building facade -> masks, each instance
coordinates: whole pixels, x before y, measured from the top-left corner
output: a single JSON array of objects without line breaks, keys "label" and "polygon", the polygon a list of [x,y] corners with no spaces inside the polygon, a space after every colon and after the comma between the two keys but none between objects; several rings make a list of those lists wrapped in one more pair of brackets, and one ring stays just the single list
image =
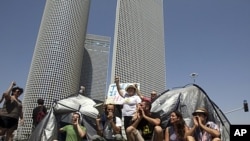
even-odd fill
[{"label": "building facade", "polygon": [[24,126],[19,126],[16,134],[18,139],[27,139],[31,132],[32,126],[32,109],[37,106],[37,99],[42,97],[45,101],[45,106],[49,109],[54,102],[70,95],[78,93],[81,73],[82,61],[84,50],[84,41],[86,33],[90,4],[90,0],[47,0],[46,3],[37,39],[29,73],[25,90],[23,101],[24,116],[25,122]]},{"label": "building facade", "polygon": [[82,68],[81,85],[85,86],[85,95],[95,100],[102,101],[106,100],[105,99],[106,89],[107,83],[108,67],[109,53],[111,38],[109,37],[96,35],[88,34],[86,35],[85,46]]},{"label": "building facade", "polygon": [[166,90],[166,73],[164,31],[163,1],[164,0],[117,0],[116,18],[114,38],[112,62],[111,83],[114,83],[114,76],[120,76],[122,83],[131,83],[135,82],[140,83],[140,88],[143,94],[144,95],[148,95],[153,89],[160,93]]}]

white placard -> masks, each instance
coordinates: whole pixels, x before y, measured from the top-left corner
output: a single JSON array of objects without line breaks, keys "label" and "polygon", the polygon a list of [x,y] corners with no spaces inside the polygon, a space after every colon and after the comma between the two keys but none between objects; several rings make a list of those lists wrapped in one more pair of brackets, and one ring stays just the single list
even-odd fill
[{"label": "white placard", "polygon": [[[121,105],[123,104],[123,100],[124,98],[120,96],[117,90],[116,85],[115,83],[111,84],[109,86],[108,92],[106,96],[105,104],[116,104]],[[138,83],[120,83],[120,86],[121,90],[125,92],[125,89],[128,85],[137,84],[137,88],[140,89],[140,84]]]}]

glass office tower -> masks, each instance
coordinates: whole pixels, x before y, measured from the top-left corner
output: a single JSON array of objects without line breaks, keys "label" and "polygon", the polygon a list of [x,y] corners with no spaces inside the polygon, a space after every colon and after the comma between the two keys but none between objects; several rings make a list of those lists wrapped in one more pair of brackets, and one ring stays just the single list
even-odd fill
[{"label": "glass office tower", "polygon": [[110,37],[97,35],[87,34],[86,37],[85,44],[85,48],[83,60],[82,71],[81,81],[81,85],[85,86],[85,95],[95,100],[102,101],[104,101],[106,92],[107,80],[108,70],[108,66],[109,52],[111,39]]},{"label": "glass office tower", "polygon": [[42,97],[45,101],[45,104],[48,109],[52,106],[53,102],[69,96],[70,95],[78,93],[81,73],[82,61],[84,50],[84,41],[86,33],[90,4],[90,0],[47,0],[46,3],[42,19],[38,35],[32,60],[30,70],[27,81],[23,102],[25,123],[24,126],[19,126],[16,134],[18,139],[27,139],[27,138],[31,132],[32,126],[32,109],[37,106],[37,99]]},{"label": "glass office tower", "polygon": [[116,16],[115,31],[114,36],[113,57],[112,62],[111,83],[114,83],[114,76],[121,76],[121,83],[131,83],[135,82],[140,83],[140,88],[143,94],[144,95],[148,95],[153,89],[160,93],[166,90],[166,73],[165,54],[164,31],[163,1],[164,0],[118,0],[117,3]]}]

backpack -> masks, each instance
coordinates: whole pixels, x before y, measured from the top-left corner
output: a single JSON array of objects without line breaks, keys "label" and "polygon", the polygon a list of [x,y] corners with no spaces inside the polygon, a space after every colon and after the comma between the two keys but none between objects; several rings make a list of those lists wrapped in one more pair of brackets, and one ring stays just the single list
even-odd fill
[{"label": "backpack", "polygon": [[36,123],[39,123],[46,115],[47,114],[43,111],[43,107],[41,107],[39,112],[37,114],[36,119]]}]

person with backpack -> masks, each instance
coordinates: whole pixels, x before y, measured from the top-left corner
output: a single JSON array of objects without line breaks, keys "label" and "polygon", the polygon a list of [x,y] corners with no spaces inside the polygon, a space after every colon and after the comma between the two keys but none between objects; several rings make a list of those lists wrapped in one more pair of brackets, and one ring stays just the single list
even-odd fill
[{"label": "person with backpack", "polygon": [[47,109],[44,105],[44,100],[42,99],[38,99],[37,102],[38,106],[33,109],[32,120],[33,118],[33,127],[31,128],[35,129],[35,128],[46,115],[47,113]]},{"label": "person with backpack", "polygon": [[94,135],[92,139],[94,141],[122,141],[123,139],[121,133],[121,129],[122,123],[120,118],[116,116],[115,115],[115,105],[111,104],[107,104],[106,106],[105,104],[105,111],[101,116],[100,114],[96,120],[96,127],[97,135]]}]

